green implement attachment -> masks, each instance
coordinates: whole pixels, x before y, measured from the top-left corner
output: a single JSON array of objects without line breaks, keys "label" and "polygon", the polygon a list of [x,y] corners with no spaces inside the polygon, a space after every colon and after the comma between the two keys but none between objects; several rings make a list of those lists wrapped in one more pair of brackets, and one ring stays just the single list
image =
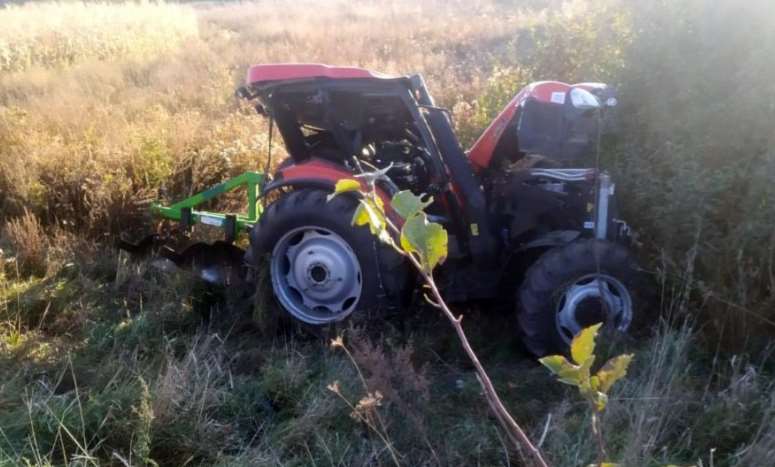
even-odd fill
[{"label": "green implement attachment", "polygon": [[[188,228],[199,223],[221,228],[224,232],[228,242],[232,241],[241,233],[249,231],[257,221],[263,209],[257,201],[265,180],[264,174],[253,172],[246,172],[238,176],[212,187],[205,191],[185,199],[170,206],[164,206],[159,203],[154,203],[151,208],[153,214],[158,217],[180,222],[184,228]],[[232,214],[195,210],[196,207],[215,198],[224,193],[232,191],[245,186],[247,190],[248,209],[246,214]]]},{"label": "green implement attachment", "polygon": [[[239,234],[248,232],[256,223],[262,212],[262,206],[257,202],[266,179],[264,174],[247,172],[169,206],[156,203],[152,205],[151,210],[154,216],[179,222],[185,231],[200,223],[220,228],[225,233],[225,239],[211,244],[201,243],[191,244],[181,251],[175,251],[166,244],[172,239],[155,234],[149,236],[136,243],[119,238],[118,247],[136,257],[144,257],[151,253],[159,258],[152,263],[163,269],[168,269],[170,265],[193,272],[197,276],[208,282],[229,286],[239,286],[245,283],[247,277],[244,262],[244,251],[233,244]],[[248,213],[238,214],[213,212],[195,209],[199,206],[223,194],[243,187],[247,189]]]}]

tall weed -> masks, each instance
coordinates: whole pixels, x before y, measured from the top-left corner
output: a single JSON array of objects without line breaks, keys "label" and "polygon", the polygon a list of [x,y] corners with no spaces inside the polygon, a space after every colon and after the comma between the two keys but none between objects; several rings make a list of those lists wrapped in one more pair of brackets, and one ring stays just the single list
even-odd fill
[{"label": "tall weed", "polygon": [[26,210],[20,218],[11,220],[6,223],[3,231],[15,254],[15,258],[18,263],[19,270],[26,274],[42,275],[46,273],[50,241],[48,236],[37,217],[31,212]]}]

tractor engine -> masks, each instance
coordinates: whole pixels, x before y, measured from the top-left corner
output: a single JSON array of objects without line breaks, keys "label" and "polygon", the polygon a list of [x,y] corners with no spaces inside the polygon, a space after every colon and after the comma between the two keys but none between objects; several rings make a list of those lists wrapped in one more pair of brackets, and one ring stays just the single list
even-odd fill
[{"label": "tractor engine", "polygon": [[389,168],[388,175],[398,188],[416,191],[422,191],[428,184],[430,180],[430,173],[428,165],[428,155],[427,151],[407,140],[399,141],[383,141],[371,144],[363,148],[362,155],[364,159],[379,169]]}]

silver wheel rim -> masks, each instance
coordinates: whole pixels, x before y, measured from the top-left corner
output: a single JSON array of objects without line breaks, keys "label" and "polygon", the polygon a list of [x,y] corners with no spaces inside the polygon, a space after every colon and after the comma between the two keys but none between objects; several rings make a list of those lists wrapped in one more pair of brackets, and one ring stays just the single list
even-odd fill
[{"label": "silver wheel rim", "polygon": [[613,277],[605,274],[590,274],[580,278],[568,286],[564,291],[557,304],[556,321],[557,330],[565,343],[570,344],[574,336],[585,327],[598,323],[603,322],[607,328],[622,331],[626,331],[631,323],[633,311],[631,295],[628,290],[620,281]]},{"label": "silver wheel rim", "polygon": [[341,320],[353,312],[359,300],[362,289],[362,276],[359,262],[353,250],[341,236],[327,229],[316,227],[301,227],[288,232],[278,241],[273,250],[270,268],[271,277],[274,291],[281,305],[294,317],[306,323],[320,325]]}]

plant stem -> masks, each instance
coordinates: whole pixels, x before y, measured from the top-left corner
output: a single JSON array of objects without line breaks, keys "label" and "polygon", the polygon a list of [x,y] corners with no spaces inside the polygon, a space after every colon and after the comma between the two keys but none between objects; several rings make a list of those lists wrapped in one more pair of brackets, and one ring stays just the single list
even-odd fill
[{"label": "plant stem", "polygon": [[[353,404],[339,391],[333,391],[339,398],[343,400],[350,409],[353,416],[363,423],[377,435],[387,448],[396,467],[400,467],[401,465],[394,448],[393,448],[392,443],[387,436],[386,433],[382,433],[378,427],[366,416],[359,412]],[[384,423],[379,419],[381,425],[384,431]]]},{"label": "plant stem", "polygon": [[540,467],[549,467],[541,453],[530,440],[508,411],[502,402],[489,376],[479,360],[469,341],[461,324],[462,316],[455,317],[442,298],[432,275],[425,275],[425,279],[432,291],[438,308],[442,310],[453,326],[466,353],[475,367],[479,381],[484,391],[487,401],[497,418],[509,437],[516,446],[520,446],[528,450]]},{"label": "plant stem", "polygon": [[608,456],[602,431],[601,422],[596,411],[595,407],[592,407],[592,428],[595,435],[598,446],[598,465],[602,466]]},{"label": "plant stem", "polygon": [[[529,452],[538,466],[543,467],[549,467],[539,449],[532,443],[527,435],[511,415],[501,400],[488,374],[481,363],[476,353],[473,349],[461,324],[462,315],[456,317],[448,307],[441,294],[431,272],[426,272],[422,265],[415,256],[396,247],[398,252],[408,258],[416,269],[422,274],[424,280],[430,289],[433,295],[432,305],[441,310],[452,325],[467,355],[474,366],[481,386],[488,404],[510,440],[519,453],[523,448]],[[386,217],[387,224],[393,233],[400,236],[400,230]]]}]

